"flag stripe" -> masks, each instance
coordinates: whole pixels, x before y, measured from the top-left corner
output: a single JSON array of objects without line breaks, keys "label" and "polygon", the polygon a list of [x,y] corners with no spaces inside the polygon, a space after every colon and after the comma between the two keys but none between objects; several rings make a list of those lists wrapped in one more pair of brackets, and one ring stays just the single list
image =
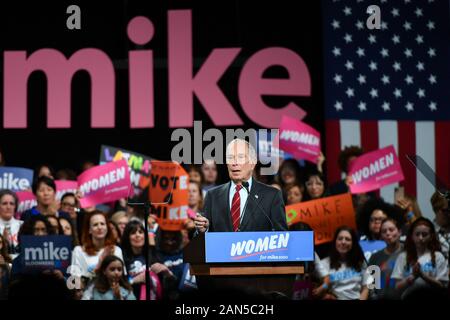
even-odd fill
[{"label": "flag stripe", "polygon": [[[379,148],[378,129],[378,121],[370,120],[365,121],[361,121],[361,133],[360,131],[361,139],[361,146],[364,152],[368,152],[376,150]],[[380,197],[380,192],[381,191],[377,190],[373,192],[375,192],[376,196]]]},{"label": "flag stripe", "polygon": [[417,197],[416,172],[415,168],[406,157],[406,155],[416,155],[416,130],[415,123],[410,121],[398,121],[399,148],[399,152],[398,154],[403,172],[405,179],[401,184],[405,189],[405,193],[412,196]]},{"label": "flag stripe", "polygon": [[436,158],[436,173],[440,180],[444,183],[447,189],[450,185],[450,139],[449,135],[450,131],[450,123],[445,121],[435,121],[435,145],[436,151],[438,155]]},{"label": "flag stripe", "polygon": [[336,120],[326,120],[326,147],[327,167],[328,183],[331,184],[338,182],[341,179],[340,174],[340,170],[338,164],[338,156],[341,150],[340,145],[340,121]]},{"label": "flag stripe", "polygon": [[378,121],[373,121],[375,120],[370,121],[368,120],[366,121],[361,121],[361,133],[360,131],[361,139],[361,146],[364,152],[368,152],[373,151],[378,149],[378,143],[379,145],[378,136]]},{"label": "flag stripe", "polygon": [[341,133],[340,137],[341,141],[340,145],[342,150],[345,146],[361,146],[360,125],[360,121],[356,120],[341,120],[340,123],[340,129]]},{"label": "flag stripe", "polygon": [[[379,130],[378,133],[379,144],[379,148],[383,148],[392,144],[398,155],[398,130],[397,121],[389,120],[378,121]],[[380,194],[383,199],[388,202],[394,202],[394,188],[398,187],[398,183],[394,183],[384,187],[380,189]]]},{"label": "flag stripe", "polygon": [[[423,158],[428,165],[435,171],[435,148],[434,139],[435,133],[434,126],[434,122],[428,121],[418,121],[416,124],[416,153]],[[423,215],[431,220],[435,218],[430,203],[430,199],[434,191],[434,187],[421,173],[417,173],[417,199]]]}]

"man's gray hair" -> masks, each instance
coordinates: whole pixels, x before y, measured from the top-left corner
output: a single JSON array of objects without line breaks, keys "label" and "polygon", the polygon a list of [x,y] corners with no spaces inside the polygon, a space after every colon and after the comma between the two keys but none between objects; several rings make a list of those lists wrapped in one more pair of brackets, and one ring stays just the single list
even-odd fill
[{"label": "man's gray hair", "polygon": [[255,164],[257,163],[257,154],[255,149],[252,144],[245,140],[243,139],[237,138],[229,142],[226,149],[226,155],[230,154],[229,153],[230,146],[234,143],[245,143],[247,146],[249,154],[250,163]]}]

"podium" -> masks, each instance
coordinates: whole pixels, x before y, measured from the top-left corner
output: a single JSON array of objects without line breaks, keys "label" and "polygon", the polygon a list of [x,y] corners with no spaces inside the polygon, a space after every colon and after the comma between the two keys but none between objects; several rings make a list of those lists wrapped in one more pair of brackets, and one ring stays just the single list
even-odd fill
[{"label": "podium", "polygon": [[[184,261],[189,263],[191,275],[195,275],[199,289],[211,291],[226,289],[262,295],[278,292],[292,298],[292,290],[296,275],[304,273],[306,261],[314,261],[313,232],[245,232],[225,233],[218,233],[200,234],[193,238],[184,250]],[[303,257],[290,258],[285,261],[268,261],[260,257],[267,257],[278,258],[272,254],[279,252],[284,254],[298,251],[299,242],[292,235],[302,233],[302,239],[307,239],[301,243],[308,253],[302,253]],[[292,236],[285,241],[286,247],[275,248],[277,241],[272,239],[284,240],[281,235]],[[259,248],[263,251],[254,253],[244,254],[249,249]],[[235,257],[229,257],[234,253]],[[240,248],[241,256],[238,255]],[[279,235],[281,239],[275,238]],[[258,258],[263,260],[256,261]]]}]

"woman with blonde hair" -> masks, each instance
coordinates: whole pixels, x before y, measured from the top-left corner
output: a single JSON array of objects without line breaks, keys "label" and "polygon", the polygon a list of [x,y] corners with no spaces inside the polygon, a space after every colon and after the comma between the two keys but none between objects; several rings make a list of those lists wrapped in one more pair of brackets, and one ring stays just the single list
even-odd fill
[{"label": "woman with blonde hair", "polygon": [[118,227],[119,231],[120,231],[119,236],[120,237],[122,236],[126,226],[128,224],[129,220],[129,219],[125,211],[117,211],[112,215],[110,220]]}]

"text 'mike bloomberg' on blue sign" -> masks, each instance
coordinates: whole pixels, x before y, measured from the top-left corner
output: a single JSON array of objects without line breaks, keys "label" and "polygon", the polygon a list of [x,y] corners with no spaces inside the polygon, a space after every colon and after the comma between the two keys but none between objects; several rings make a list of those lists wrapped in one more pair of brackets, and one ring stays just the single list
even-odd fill
[{"label": "text 'mike bloomberg' on blue sign", "polygon": [[21,236],[21,253],[22,265],[25,272],[31,272],[34,270],[56,269],[61,270],[64,274],[71,263],[72,241],[71,237],[60,235],[54,235],[50,236]]},{"label": "text 'mike bloomberg' on blue sign", "polygon": [[206,263],[220,263],[259,262],[289,262],[314,261],[314,233],[311,231],[295,231],[287,232],[279,231],[277,232],[208,232],[205,236],[205,241]]}]

